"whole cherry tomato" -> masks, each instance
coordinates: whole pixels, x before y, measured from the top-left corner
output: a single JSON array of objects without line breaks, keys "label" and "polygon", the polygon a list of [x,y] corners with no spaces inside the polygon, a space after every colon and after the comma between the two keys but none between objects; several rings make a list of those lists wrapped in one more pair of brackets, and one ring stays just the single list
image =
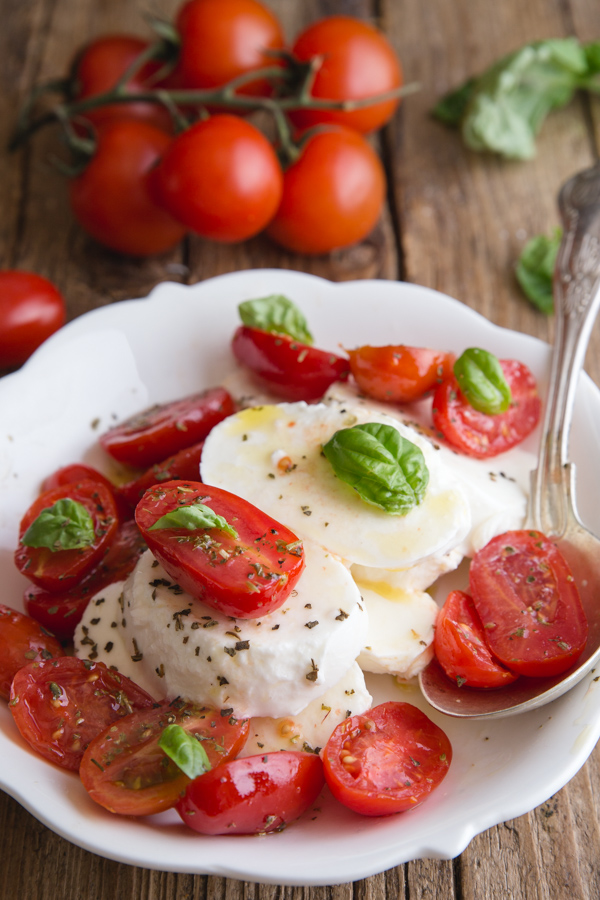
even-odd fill
[{"label": "whole cherry tomato", "polygon": [[[322,58],[312,88],[312,95],[320,99],[343,100],[356,100],[390,91],[402,85],[402,72],[399,60],[392,47],[385,37],[368,23],[346,16],[339,15],[319,20],[310,26],[296,39],[292,49],[293,55],[302,62],[307,62],[316,57]],[[379,128],[390,119],[399,103],[398,98],[352,111],[318,110],[304,109],[292,111],[290,117],[297,127],[304,128],[323,123],[336,123],[366,133]]]},{"label": "whole cherry tomato", "polygon": [[372,229],[380,216],[386,189],[385,174],[379,157],[360,134],[347,128],[333,125],[306,135],[299,158],[285,171],[281,203],[266,232],[278,244],[294,252],[317,255],[361,241]]},{"label": "whole cherry tomato", "polygon": [[[131,35],[121,34],[112,34],[99,37],[84,46],[73,63],[73,76],[75,80],[75,100],[84,100],[109,91],[114,87],[140,54],[149,46],[148,42]],[[114,119],[139,119],[166,130],[171,130],[171,115],[161,104],[137,102],[101,105],[84,113],[84,117],[97,126]],[[149,61],[126,84],[127,93],[137,94],[155,87],[155,81],[164,63],[158,61]]]},{"label": "whole cherry tomato", "polygon": [[0,272],[0,370],[22,365],[45,340],[65,323],[66,317],[65,301],[59,292],[50,281],[38,275],[24,271],[9,270]]},{"label": "whole cherry tomato", "polygon": [[[256,0],[189,0],[180,10],[175,23],[182,38],[179,65],[183,87],[202,89],[218,87],[239,76],[255,69],[277,65],[277,59],[268,52],[282,49],[285,43],[280,24],[273,12]],[[268,95],[273,91],[265,80],[258,80],[243,87],[239,92],[255,96]]]},{"label": "whole cherry tomato", "polygon": [[470,588],[474,603],[484,627],[485,639],[495,657],[510,670],[519,674],[536,677],[556,675],[570,668],[582,652],[587,639],[588,627],[577,586],[566,561],[555,544],[538,531],[520,530],[505,533],[494,538],[474,556],[470,569]]},{"label": "whole cherry tomato", "polygon": [[452,374],[454,355],[435,350],[398,345],[378,347],[363,346],[355,350],[348,350],[351,372],[361,391],[371,397],[385,402],[408,403],[420,398],[444,379]]},{"label": "whole cherry tomato", "polygon": [[265,136],[253,125],[234,115],[218,114],[194,125],[177,137],[166,152],[153,177],[157,196],[172,215],[194,232],[207,239],[225,242],[242,241],[260,232],[274,216],[282,196],[283,176],[275,151]]},{"label": "whole cherry tomato", "polygon": [[179,242],[185,234],[185,228],[154,200],[151,190],[149,174],[173,139],[163,131],[142,121],[132,119],[109,121],[99,129],[96,153],[83,172],[71,181],[69,194],[72,211],[79,224],[100,243],[119,253],[135,256],[146,256],[164,252]]},{"label": "whole cherry tomato", "polygon": [[443,439],[454,448],[469,456],[480,458],[489,458],[504,452],[521,442],[536,427],[541,411],[541,401],[533,375],[524,364],[513,360],[500,360],[501,367],[511,390],[512,402],[506,412],[490,415],[477,411],[469,403],[461,391],[454,376],[444,380],[435,390],[432,407],[433,424]]},{"label": "whole cherry tomato", "polygon": [[61,657],[64,653],[59,641],[42,627],[36,620],[0,603],[0,697],[8,701],[12,681],[17,671],[32,661]]}]

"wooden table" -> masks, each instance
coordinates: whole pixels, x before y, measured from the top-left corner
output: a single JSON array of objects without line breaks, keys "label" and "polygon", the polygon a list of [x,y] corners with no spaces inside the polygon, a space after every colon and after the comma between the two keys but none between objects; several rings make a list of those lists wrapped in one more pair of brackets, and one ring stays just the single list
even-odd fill
[{"label": "wooden table", "polygon": [[[301,269],[335,280],[370,278],[401,279],[445,291],[501,325],[550,340],[553,322],[532,309],[521,297],[512,270],[526,238],[557,225],[555,196],[564,179],[592,162],[600,139],[600,102],[578,97],[568,108],[552,115],[543,129],[535,162],[509,163],[467,152],[457,136],[435,123],[427,113],[438,96],[525,41],[574,34],[583,40],[600,39],[600,9],[597,0],[368,0],[270,0],[291,36],[307,22],[327,14],[346,13],[374,20],[386,31],[402,59],[407,81],[420,81],[422,90],[406,100],[395,119],[378,140],[391,185],[385,214],[372,235],[360,245],[316,260],[281,252],[262,237],[232,248],[191,238],[167,256],[144,262],[120,258],[93,244],[75,225],[68,210],[64,180],[49,164],[55,138],[44,132],[16,155],[0,151],[0,259],[3,266],[33,270],[52,279],[66,295],[70,318],[120,299],[142,296],[163,279],[191,282],[234,270],[262,267]],[[149,871],[106,860],[73,846],[46,829],[8,796],[0,795],[0,897],[12,900],[146,898],[243,898],[307,897],[311,900],[392,897],[474,900],[478,898],[596,898],[600,896],[600,753],[598,748],[580,772],[565,788],[533,812],[480,834],[455,861],[418,860],[353,884],[306,889],[247,884],[220,878]],[[72,54],[86,39],[109,31],[145,32],[141,15],[147,4],[130,0],[4,0],[0,36],[0,146],[4,148],[18,108],[33,83],[64,73]],[[600,384],[600,330],[596,326],[587,362],[588,373]],[[178,7],[177,0],[162,0],[161,9],[168,14]]]}]

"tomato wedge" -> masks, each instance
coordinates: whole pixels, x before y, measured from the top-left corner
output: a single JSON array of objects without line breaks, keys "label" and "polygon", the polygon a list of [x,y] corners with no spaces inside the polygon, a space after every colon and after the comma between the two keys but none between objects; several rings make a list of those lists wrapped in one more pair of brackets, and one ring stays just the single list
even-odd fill
[{"label": "tomato wedge", "polygon": [[102,560],[92,571],[88,573],[76,587],[56,592],[49,592],[36,585],[29,586],[24,593],[24,603],[27,613],[63,641],[71,641],[76,626],[80,621],[91,598],[108,585],[126,579],[147,547],[137,526],[132,519],[120,525],[106,554]]},{"label": "tomato wedge", "polygon": [[154,465],[136,479],[127,483],[120,488],[122,495],[133,510],[147,489],[157,484],[171,480],[185,480],[200,481],[200,463],[204,440],[182,450],[165,460]]},{"label": "tomato wedge", "polygon": [[326,745],[323,758],[326,781],[333,795],[342,803],[356,812],[370,816],[381,816],[404,811],[420,805],[446,776],[452,757],[451,743],[443,731],[415,706],[407,703],[390,701],[374,708],[365,714],[349,718],[337,726]]},{"label": "tomato wedge", "polygon": [[[73,587],[100,561],[112,542],[118,526],[118,515],[112,492],[98,481],[84,480],[79,482],[63,485],[40,495],[27,511],[20,524],[19,546],[15,554],[15,562],[19,570],[34,583],[51,592]],[[84,507],[91,517],[93,525],[93,538],[91,543],[78,549],[52,549],[43,546],[39,547],[27,546],[22,542],[26,532],[41,514],[53,507],[57,502],[65,499],[74,501]]]},{"label": "tomato wedge", "polygon": [[518,676],[495,661],[486,642],[484,629],[471,598],[467,593],[457,590],[450,593],[438,616],[436,623],[434,643],[435,655],[447,675],[460,686],[479,688],[498,688],[514,682]]},{"label": "tomato wedge", "polygon": [[0,697],[9,700],[11,683],[17,671],[32,661],[62,657],[64,652],[58,640],[32,618],[0,603]]},{"label": "tomato wedge", "polygon": [[451,376],[455,356],[451,354],[426,348],[418,348],[402,345],[377,347],[363,346],[355,350],[348,351],[350,362],[350,370],[361,391],[370,397],[386,402],[408,403],[419,399],[443,380]]},{"label": "tomato wedge", "polygon": [[74,657],[65,656],[58,659],[32,662],[17,672],[12,683],[9,706],[16,724],[22,736],[38,754],[63,768],[78,771],[85,748],[93,738],[111,724],[137,709],[148,709],[156,705],[154,699],[129,679],[110,669],[101,662],[95,663]]},{"label": "tomato wedge", "polygon": [[[149,547],[171,577],[186,591],[210,606],[230,616],[248,618],[266,615],[281,606],[294,587],[304,567],[304,556],[301,543],[294,533],[248,502],[224,490],[192,481],[172,481],[148,490],[136,508],[136,521]],[[193,530],[183,527],[152,528],[162,517],[184,507],[193,506],[197,500],[225,520],[237,533],[236,538],[221,528],[210,527]]]},{"label": "tomato wedge", "polygon": [[540,417],[541,403],[534,377],[525,364],[512,360],[500,360],[501,367],[511,390],[512,402],[508,410],[492,416],[476,411],[468,402],[460,390],[454,376],[444,381],[434,392],[432,413],[434,426],[445,441],[460,452],[478,458],[488,458],[504,452],[521,442],[536,426]]},{"label": "tomato wedge", "polygon": [[103,448],[118,461],[140,468],[146,468],[164,460],[169,456],[204,439],[215,425],[234,411],[233,399],[224,388],[218,387],[173,402],[154,406],[119,424],[101,436],[99,440]]},{"label": "tomato wedge", "polygon": [[307,401],[320,399],[333,382],[348,380],[349,364],[347,359],[302,343],[286,335],[265,331],[247,326],[239,326],[234,335],[232,343],[233,352],[237,360],[252,371],[256,378],[267,388],[288,401]]},{"label": "tomato wedge", "polygon": [[474,556],[470,569],[470,588],[474,603],[485,630],[486,641],[495,657],[513,672],[530,676],[549,676],[558,674],[570,668],[584,649],[588,632],[587,622],[574,578],[566,561],[554,543],[537,531],[520,530],[505,533],[494,538]]},{"label": "tomato wedge", "polygon": [[201,741],[212,767],[216,767],[237,755],[245,743],[249,728],[249,720],[237,720],[232,717],[224,717],[217,710],[176,700],[157,708],[138,711],[127,716],[110,726],[91,741],[81,760],[80,774],[83,784],[93,800],[112,812],[128,815],[150,815],[173,807],[191,781],[157,744],[166,725],[178,724]]},{"label": "tomato wedge", "polygon": [[177,802],[177,809],[184,822],[197,832],[204,834],[264,834],[283,830],[288,823],[298,818],[317,798],[324,784],[323,767],[320,757],[314,754],[294,751],[280,751],[233,760],[207,772],[190,782],[183,797]]}]

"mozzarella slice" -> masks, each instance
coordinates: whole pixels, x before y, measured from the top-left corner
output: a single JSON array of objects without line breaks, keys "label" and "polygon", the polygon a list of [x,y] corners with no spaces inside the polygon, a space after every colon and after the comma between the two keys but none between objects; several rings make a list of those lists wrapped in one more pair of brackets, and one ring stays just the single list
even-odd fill
[{"label": "mozzarella slice", "polygon": [[389,570],[355,565],[351,565],[351,573],[356,581],[369,582],[382,582],[392,587],[399,588],[405,591],[424,591],[433,584],[443,575],[455,570],[463,560],[463,553],[455,549],[441,556],[432,556],[406,569],[396,570]]},{"label": "mozzarella slice", "polygon": [[[405,568],[433,554],[443,555],[463,540],[470,527],[470,512],[464,493],[455,478],[444,468],[430,443],[397,420],[366,408],[311,405],[301,402],[249,408],[228,418],[213,429],[204,446],[201,467],[202,480],[240,495],[288,526],[300,536],[315,541],[350,563],[389,569]],[[330,464],[322,454],[321,447],[338,430],[371,420],[390,425],[423,450],[430,477],[424,500],[404,516],[391,515],[361,499],[351,487],[337,478]]]}]

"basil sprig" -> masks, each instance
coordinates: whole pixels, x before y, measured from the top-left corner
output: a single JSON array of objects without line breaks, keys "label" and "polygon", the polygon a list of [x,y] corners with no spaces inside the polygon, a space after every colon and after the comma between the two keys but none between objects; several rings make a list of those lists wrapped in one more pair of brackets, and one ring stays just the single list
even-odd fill
[{"label": "basil sprig", "polygon": [[181,726],[176,724],[172,724],[165,727],[158,741],[158,745],[164,752],[190,779],[194,779],[212,768],[205,750],[200,741]]},{"label": "basil sprig", "polygon": [[35,548],[47,548],[54,552],[65,550],[83,549],[93,544],[96,538],[93,520],[87,509],[80,503],[69,498],[61,498],[50,507],[43,510],[28,528],[21,539],[21,543],[27,546]]},{"label": "basil sprig", "polygon": [[312,345],[314,340],[303,314],[292,301],[282,295],[270,295],[266,297],[241,302],[238,307],[239,314],[244,325],[262,330],[286,335],[306,345]]},{"label": "basil sprig", "polygon": [[225,518],[217,514],[209,507],[199,501],[190,504],[178,507],[158,519],[148,530],[156,530],[168,528],[185,528],[189,530],[196,530],[216,528],[226,533],[235,539],[239,536],[236,530],[229,524]]},{"label": "basil sprig", "polygon": [[515,270],[516,277],[525,295],[539,310],[548,315],[552,314],[554,308],[553,297],[553,277],[556,260],[562,236],[562,229],[558,226],[551,236],[537,235],[527,242],[522,251]]},{"label": "basil sprig", "polygon": [[511,391],[498,358],[489,352],[479,348],[469,348],[457,359],[454,365],[454,372],[462,392],[471,406],[478,411],[488,415],[493,415],[506,411],[510,406],[512,399]]},{"label": "basil sprig", "polygon": [[393,515],[405,515],[423,500],[429,479],[429,474],[422,451],[414,444],[402,436],[394,426],[378,423],[366,423],[343,429],[335,433],[322,449],[338,478],[352,486],[363,500],[380,508]]}]

